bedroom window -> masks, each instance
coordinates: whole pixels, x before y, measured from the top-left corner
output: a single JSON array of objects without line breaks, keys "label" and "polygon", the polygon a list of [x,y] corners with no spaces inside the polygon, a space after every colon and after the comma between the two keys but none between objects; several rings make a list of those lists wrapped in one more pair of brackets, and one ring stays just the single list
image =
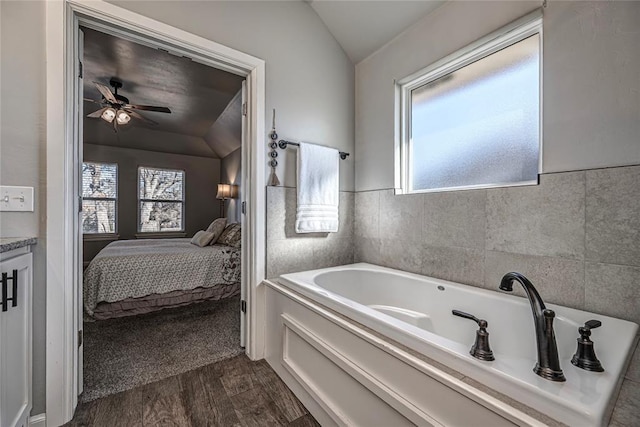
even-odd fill
[{"label": "bedroom window", "polygon": [[82,169],[82,226],[83,234],[115,234],[117,227],[117,164],[90,162],[83,162]]},{"label": "bedroom window", "polygon": [[140,166],[138,170],[139,189],[138,193],[139,205],[139,215],[138,232],[177,232],[184,231],[184,178],[185,172],[181,170],[164,169]]},{"label": "bedroom window", "polygon": [[401,81],[398,86],[399,126],[400,155],[397,162],[399,186],[406,193],[537,184],[540,167],[541,67],[541,42],[542,20],[539,13],[525,17]]}]

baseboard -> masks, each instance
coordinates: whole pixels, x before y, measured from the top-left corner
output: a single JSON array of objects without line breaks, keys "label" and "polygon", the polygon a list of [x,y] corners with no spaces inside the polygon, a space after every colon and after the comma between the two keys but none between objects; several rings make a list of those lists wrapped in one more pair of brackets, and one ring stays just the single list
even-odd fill
[{"label": "baseboard", "polygon": [[29,420],[29,427],[46,427],[46,415],[45,413],[41,413],[30,417]]}]

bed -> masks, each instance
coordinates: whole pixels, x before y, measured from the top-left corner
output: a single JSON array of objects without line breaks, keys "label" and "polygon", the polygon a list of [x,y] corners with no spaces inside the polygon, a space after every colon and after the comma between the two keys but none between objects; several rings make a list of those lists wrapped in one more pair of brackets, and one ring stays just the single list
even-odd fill
[{"label": "bed", "polygon": [[85,271],[83,283],[85,313],[91,318],[97,320],[147,313],[165,308],[185,305],[204,300],[216,300],[237,295],[240,291],[241,260],[240,249],[228,246],[216,245],[201,247],[191,244],[188,239],[148,239],[115,241],[106,246],[91,262]]}]

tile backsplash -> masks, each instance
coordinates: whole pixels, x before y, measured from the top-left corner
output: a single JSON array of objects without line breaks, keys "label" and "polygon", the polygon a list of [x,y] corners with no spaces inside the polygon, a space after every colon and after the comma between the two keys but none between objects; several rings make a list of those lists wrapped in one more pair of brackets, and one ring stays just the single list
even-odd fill
[{"label": "tile backsplash", "polygon": [[355,194],[355,235],[354,262],[366,262],[496,290],[502,275],[510,271],[520,271],[535,284],[545,301],[613,316],[640,323],[640,166],[623,167],[541,175],[539,186],[514,187],[394,196],[393,190],[366,191]]}]

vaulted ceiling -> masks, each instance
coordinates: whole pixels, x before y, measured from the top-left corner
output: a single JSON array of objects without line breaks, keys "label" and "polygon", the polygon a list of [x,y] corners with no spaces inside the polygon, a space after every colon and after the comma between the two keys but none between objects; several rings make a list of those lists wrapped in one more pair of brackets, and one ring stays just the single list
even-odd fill
[{"label": "vaulted ceiling", "polygon": [[[223,158],[241,146],[241,92],[242,77],[195,62],[188,58],[177,56],[165,51],[142,45],[88,28],[84,28],[84,97],[99,101],[102,97],[92,82],[98,82],[108,86],[111,78],[116,77],[124,83],[118,93],[127,97],[134,104],[165,106],[171,108],[171,114],[143,111],[142,115],[158,123],[154,126],[135,120],[115,133],[110,125],[98,118],[84,118],[84,142],[89,143],[216,158]],[[359,1],[305,0],[315,11],[354,64],[370,55],[425,15],[445,2],[440,0],[398,1]],[[96,111],[101,105],[84,101],[84,115]]]},{"label": "vaulted ceiling", "polygon": [[[171,114],[147,111],[138,112],[159,125],[151,125],[134,119],[115,133],[112,127],[100,118],[84,118],[84,142],[89,143],[216,158],[222,158],[239,147],[241,139],[240,90],[244,78],[169,53],[84,27],[84,56],[83,60],[84,78],[84,98],[98,100],[102,98],[93,81],[109,86],[110,79],[116,77],[124,83],[118,94],[126,96],[132,104],[170,107]],[[100,105],[84,101],[84,116],[99,109]]]},{"label": "vaulted ceiling", "polygon": [[411,1],[399,0],[395,1],[375,0],[366,1],[312,0],[306,0],[316,12],[354,64],[359,62],[370,55],[421,18],[443,4],[443,0],[417,0]]}]

